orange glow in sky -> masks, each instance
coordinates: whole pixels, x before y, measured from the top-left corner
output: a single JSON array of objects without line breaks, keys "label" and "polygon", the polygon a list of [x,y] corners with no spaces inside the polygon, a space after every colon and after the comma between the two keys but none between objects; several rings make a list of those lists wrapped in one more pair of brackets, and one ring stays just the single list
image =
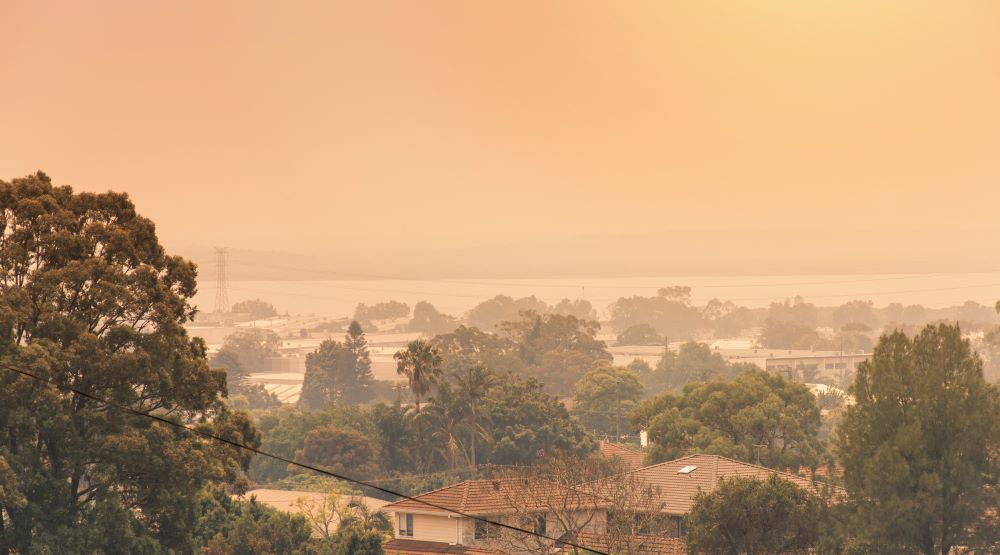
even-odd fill
[{"label": "orange glow in sky", "polygon": [[1000,3],[989,1],[841,1],[539,2],[17,2],[0,0],[0,178],[8,179],[39,169],[80,189],[128,191],[169,243],[331,249],[348,234],[353,249],[419,245],[461,247],[598,234],[659,234],[680,229],[830,231],[853,243],[883,229],[976,240],[991,252],[1000,223]]}]

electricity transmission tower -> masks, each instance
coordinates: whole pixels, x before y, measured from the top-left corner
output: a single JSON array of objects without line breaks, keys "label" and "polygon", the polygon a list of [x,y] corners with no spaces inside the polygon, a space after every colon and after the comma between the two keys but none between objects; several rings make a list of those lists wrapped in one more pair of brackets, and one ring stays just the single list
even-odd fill
[{"label": "electricity transmission tower", "polygon": [[220,313],[225,313],[229,311],[228,290],[228,250],[225,248],[216,248],[216,289],[215,312]]}]

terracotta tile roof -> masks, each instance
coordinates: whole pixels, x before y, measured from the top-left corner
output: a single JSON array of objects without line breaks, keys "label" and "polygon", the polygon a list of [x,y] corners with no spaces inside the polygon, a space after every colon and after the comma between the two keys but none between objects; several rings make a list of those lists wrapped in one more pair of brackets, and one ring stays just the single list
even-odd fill
[{"label": "terracotta tile roof", "polygon": [[[607,501],[585,491],[563,487],[556,484],[535,481],[528,484],[524,480],[505,479],[501,480],[471,480],[448,486],[416,496],[420,501],[406,499],[383,506],[384,511],[408,511],[424,513],[459,513],[477,516],[495,515],[513,511],[515,507],[522,510],[543,509],[554,505],[564,508],[572,508],[577,505],[582,510],[606,505]],[[435,506],[419,502],[424,501]],[[534,506],[526,506],[529,502]]]},{"label": "terracotta tile roof", "polygon": [[601,441],[600,446],[600,452],[604,457],[609,458],[618,457],[629,469],[637,469],[643,466],[644,455],[639,452],[624,448],[614,444],[605,441]]},{"label": "terracotta tile roof", "polygon": [[[683,515],[691,510],[696,495],[702,491],[711,492],[720,481],[736,477],[751,477],[764,480],[773,475],[777,475],[811,491],[819,493],[824,485],[796,475],[715,455],[693,455],[636,470],[631,473],[660,492],[658,502],[663,506],[662,511],[670,514]],[[841,488],[833,488],[835,497],[843,494]]]},{"label": "terracotta tile roof", "polygon": [[401,539],[396,538],[387,542],[382,546],[386,555],[430,555],[445,554],[468,555],[499,555],[503,552],[479,547],[448,544],[441,542]]},{"label": "terracotta tile roof", "polygon": [[[629,542],[633,552],[654,555],[689,555],[688,547],[683,538],[654,536],[633,536]],[[606,538],[597,534],[587,533],[579,533],[573,543],[600,551],[604,551],[608,546]],[[557,553],[575,553],[574,548],[557,541],[556,547],[562,549]]]}]

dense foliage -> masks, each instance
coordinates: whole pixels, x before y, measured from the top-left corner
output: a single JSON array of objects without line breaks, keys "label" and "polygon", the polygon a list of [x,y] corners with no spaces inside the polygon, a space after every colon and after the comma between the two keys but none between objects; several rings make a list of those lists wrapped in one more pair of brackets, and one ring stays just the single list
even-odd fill
[{"label": "dense foliage", "polygon": [[374,304],[370,306],[363,303],[358,304],[353,315],[353,320],[358,322],[364,327],[370,327],[375,320],[387,320],[403,318],[410,314],[410,309],[408,305],[404,303],[396,301],[388,301]]},{"label": "dense foliage", "polygon": [[373,396],[372,387],[375,382],[371,367],[372,365],[366,337],[358,321],[352,321],[343,342],[328,340],[322,342],[317,349],[306,356],[306,369],[299,404],[304,408],[315,410],[332,403],[358,403],[367,401]]},{"label": "dense foliage", "polygon": [[617,345],[639,345],[643,346],[660,345],[664,344],[665,338],[656,331],[650,324],[644,323],[640,323],[628,327],[617,336],[616,341]]},{"label": "dense foliage", "polygon": [[698,329],[704,325],[701,311],[696,307],[691,305],[690,288],[678,287],[662,288],[658,295],[650,297],[633,296],[620,298],[609,307],[611,328],[622,331],[639,324],[647,324],[653,327],[659,335],[665,336],[670,340],[674,341],[694,338]]},{"label": "dense foliage", "polygon": [[237,302],[233,304],[230,310],[234,313],[244,313],[248,314],[251,320],[265,319],[277,316],[279,311],[271,304],[260,299],[252,299]]},{"label": "dense foliage", "polygon": [[752,478],[734,478],[720,482],[713,491],[699,493],[691,511],[685,519],[686,539],[691,552],[707,555],[737,555],[741,554],[772,555],[807,552],[818,543],[822,523],[820,519],[821,501],[816,495],[785,479],[773,475],[765,481]]},{"label": "dense foliage", "polygon": [[743,364],[730,364],[718,353],[714,351],[706,344],[697,342],[687,342],[679,346],[677,351],[666,349],[655,369],[643,375],[643,383],[648,392],[655,393],[666,391],[678,391],[688,384],[708,381],[714,379],[730,379],[751,366]]},{"label": "dense foliage", "polygon": [[692,453],[717,454],[774,468],[796,469],[800,466],[815,468],[819,463],[823,447],[817,438],[820,421],[820,411],[815,398],[804,385],[758,370],[748,370],[729,382],[717,380],[686,385],[681,395],[667,393],[643,402],[632,414],[635,427],[648,430],[652,446],[647,456],[648,463],[670,460]]},{"label": "dense foliage", "polygon": [[643,388],[636,373],[627,367],[612,366],[608,363],[599,363],[593,368],[576,384],[572,412],[586,428],[600,434],[620,434],[629,430],[627,417],[643,396]]},{"label": "dense foliage", "polygon": [[453,330],[458,326],[457,318],[440,312],[429,302],[421,301],[416,304],[413,310],[413,316],[407,327],[408,331],[415,332],[432,336],[436,334],[447,333]]},{"label": "dense foliage", "polygon": [[462,326],[450,333],[435,337],[430,341],[444,357],[444,366],[450,372],[459,371],[471,365],[482,365],[499,374],[510,373],[536,378],[551,392],[565,396],[572,395],[574,384],[596,363],[601,361],[610,362],[612,358],[604,343],[596,338],[599,324],[567,315],[524,312],[518,320],[501,323],[499,333],[487,333],[473,327]]},{"label": "dense foliage", "polygon": [[837,451],[845,471],[845,485],[851,494],[855,518],[850,522],[853,532],[871,548],[887,552],[949,553],[952,547],[995,548],[999,535],[995,516],[1000,508],[998,493],[1000,471],[997,450],[1000,445],[1000,391],[984,382],[981,362],[955,325],[929,326],[912,339],[899,332],[884,336],[876,347],[872,360],[860,366],[852,390],[856,403],[847,407],[837,433]]},{"label": "dense foliage", "polygon": [[[205,427],[236,440],[256,444],[260,438],[246,417],[227,411],[225,372],[209,368],[203,342],[189,338],[182,325],[194,315],[189,301],[196,289],[194,264],[167,254],[158,242],[153,223],[137,214],[126,194],[74,193],[70,187],[55,187],[44,173],[40,173],[0,185],[0,362],[117,403]],[[192,547],[197,494],[209,480],[235,482],[248,460],[230,447],[208,443],[188,433],[138,418],[9,372],[0,373],[0,515],[0,546],[19,552],[156,552],[169,549],[188,552]]]}]

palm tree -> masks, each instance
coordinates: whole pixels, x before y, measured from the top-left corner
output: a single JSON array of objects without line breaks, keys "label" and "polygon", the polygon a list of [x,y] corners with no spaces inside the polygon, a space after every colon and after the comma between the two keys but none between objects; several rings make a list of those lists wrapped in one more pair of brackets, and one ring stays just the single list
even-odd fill
[{"label": "palm tree", "polygon": [[344,530],[352,528],[364,535],[372,535],[385,538],[392,534],[392,524],[387,514],[379,510],[374,510],[359,499],[353,499],[341,509],[340,517],[339,530]]},{"label": "palm tree", "polygon": [[465,415],[465,405],[452,388],[449,383],[444,383],[438,387],[436,396],[431,399],[431,403],[416,418],[422,423],[426,421],[432,443],[432,448],[451,469],[458,467],[458,459],[464,455],[465,451],[459,439]]},{"label": "palm tree", "polygon": [[397,361],[397,373],[408,378],[409,386],[415,397],[416,411],[419,415],[421,397],[427,394],[433,385],[439,381],[443,371],[443,359],[438,349],[426,341],[418,339],[410,342],[406,348],[395,353],[393,358]]},{"label": "palm tree", "polygon": [[477,463],[476,450],[476,437],[489,438],[489,432],[482,424],[482,417],[480,413],[482,402],[486,397],[489,389],[495,384],[495,374],[484,366],[476,364],[468,367],[465,373],[456,372],[454,377],[460,398],[464,403],[463,422],[467,427],[469,434],[470,455],[469,459],[470,467],[475,468]]},{"label": "palm tree", "polygon": [[418,339],[410,342],[405,349],[401,350],[393,355],[397,363],[397,372],[408,379],[409,386],[414,395],[415,399],[417,434],[417,448],[416,452],[418,465],[422,470],[425,465],[421,455],[424,446],[423,439],[420,401],[422,396],[426,395],[439,380],[443,372],[443,357],[437,348],[426,341]]}]

